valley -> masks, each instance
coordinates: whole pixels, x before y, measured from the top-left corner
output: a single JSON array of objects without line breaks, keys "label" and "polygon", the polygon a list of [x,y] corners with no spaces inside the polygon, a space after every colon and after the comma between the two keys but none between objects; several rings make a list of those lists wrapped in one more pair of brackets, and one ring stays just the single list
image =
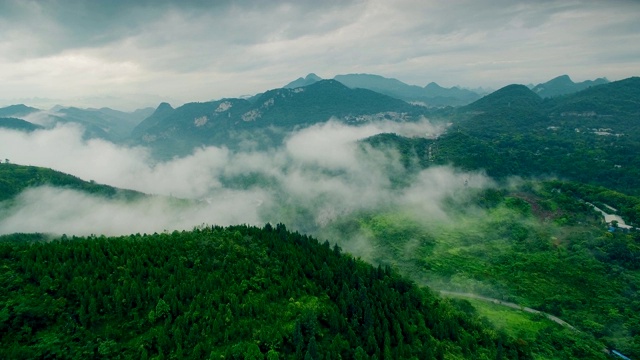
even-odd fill
[{"label": "valley", "polygon": [[[248,353],[296,358],[322,350],[322,356],[401,358],[477,358],[608,358],[603,347],[633,357],[640,356],[640,238],[635,228],[640,222],[638,169],[640,82],[632,77],[545,99],[523,85],[510,85],[461,107],[427,108],[369,90],[353,89],[332,80],[319,80],[305,86],[270,90],[253,99],[227,99],[172,107],[163,103],[120,138],[105,137],[116,113],[101,109],[101,118],[78,108],[73,117],[89,116],[100,131],[87,131],[89,121],[70,117],[54,126],[31,127],[11,120],[0,133],[4,163],[0,164],[0,214],[2,285],[13,290],[2,297],[0,325],[11,334],[4,356],[39,357],[58,354],[152,357],[165,353],[248,358]],[[389,309],[381,299],[397,296],[404,306],[435,306],[433,318],[420,310]],[[97,282],[83,285],[72,269],[86,267],[95,260]],[[234,267],[224,284],[201,271],[201,266],[212,271]],[[617,229],[609,230],[604,210],[618,217]],[[623,136],[603,136],[586,130],[606,128]],[[21,106],[4,111],[28,119]],[[235,296],[215,292],[222,286],[232,286]],[[392,294],[372,295],[384,286],[391,286]],[[92,299],[76,295],[87,285]],[[136,255],[125,249],[141,245],[145,249]],[[65,334],[62,343],[51,338],[54,333]],[[37,305],[42,296],[52,311]],[[110,296],[95,296],[98,287]],[[249,331],[259,320],[261,331]],[[168,286],[158,279],[173,277]],[[212,248],[225,249],[226,258]],[[361,274],[353,278],[345,268]]]}]

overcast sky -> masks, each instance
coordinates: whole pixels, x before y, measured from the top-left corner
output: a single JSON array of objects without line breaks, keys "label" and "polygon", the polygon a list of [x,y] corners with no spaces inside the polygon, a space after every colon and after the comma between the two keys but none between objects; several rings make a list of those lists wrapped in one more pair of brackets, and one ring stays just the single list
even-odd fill
[{"label": "overcast sky", "polygon": [[175,106],[185,102],[201,101],[252,94],[279,87],[298,77],[313,72],[324,78],[351,73],[372,73],[423,86],[433,81],[443,86],[486,87],[497,88],[512,83],[540,83],[562,74],[568,74],[576,81],[605,77],[616,80],[640,74],[640,1],[522,1],[508,0],[428,1],[424,0],[316,1],[160,1],[0,0],[0,106],[20,102],[36,106],[56,103],[85,106],[110,106],[123,109],[156,105],[165,99]]}]

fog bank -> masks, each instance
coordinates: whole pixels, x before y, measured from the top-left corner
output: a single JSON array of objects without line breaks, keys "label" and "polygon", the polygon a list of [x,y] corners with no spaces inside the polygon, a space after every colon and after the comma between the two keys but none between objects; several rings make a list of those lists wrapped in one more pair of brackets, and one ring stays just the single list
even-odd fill
[{"label": "fog bank", "polygon": [[[27,190],[12,202],[3,204],[0,213],[0,233],[25,232],[45,232],[73,234],[122,234],[192,228],[203,223],[225,225],[242,223],[260,225],[266,222],[284,222],[291,228],[313,231],[354,212],[393,206],[409,208],[424,217],[446,220],[447,216],[440,203],[446,197],[454,196],[465,188],[476,188],[488,186],[492,182],[480,173],[463,173],[449,167],[432,167],[412,176],[409,186],[395,187],[389,173],[404,174],[398,153],[392,149],[374,149],[356,141],[379,133],[390,132],[408,135],[434,134],[443,131],[425,120],[418,123],[396,123],[386,121],[351,127],[333,120],[292,133],[281,147],[265,152],[235,152],[219,147],[198,148],[191,155],[159,163],[153,161],[148,150],[142,147],[124,147],[99,139],[83,140],[81,127],[67,124],[50,129],[28,133],[0,130],[0,156],[14,163],[47,167],[100,183],[162,196],[126,202],[101,198],[71,190],[46,187]],[[174,201],[171,197],[186,199],[191,201]]]}]

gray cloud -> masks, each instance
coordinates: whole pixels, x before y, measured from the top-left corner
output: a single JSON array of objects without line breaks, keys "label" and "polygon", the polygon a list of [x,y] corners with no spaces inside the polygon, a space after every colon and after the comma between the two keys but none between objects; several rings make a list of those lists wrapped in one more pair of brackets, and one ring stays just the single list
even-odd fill
[{"label": "gray cloud", "polygon": [[[640,50],[628,45],[640,42],[638,27],[640,4],[636,1],[459,1],[453,2],[404,0],[391,2],[378,0],[316,2],[312,1],[139,1],[26,1],[10,0],[0,3],[0,78],[3,82],[0,98],[6,103],[16,98],[42,97],[66,99],[71,102],[78,98],[148,94],[147,98],[175,98],[178,102],[197,101],[254,93],[277,87],[307,72],[315,72],[324,77],[356,72],[375,73],[420,85],[435,81],[445,86],[460,85],[497,87],[516,82],[536,84],[566,72],[578,81],[604,76],[614,80],[638,74]],[[146,101],[139,105],[155,105]]]}]

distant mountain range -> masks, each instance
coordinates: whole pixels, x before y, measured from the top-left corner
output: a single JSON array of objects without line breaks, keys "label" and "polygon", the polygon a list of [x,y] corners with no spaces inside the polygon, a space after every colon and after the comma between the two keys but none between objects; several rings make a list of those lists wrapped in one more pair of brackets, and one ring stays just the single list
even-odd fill
[{"label": "distant mountain range", "polygon": [[[413,85],[409,85],[399,80],[370,74],[349,74],[345,75],[337,75],[333,79],[345,85],[350,88],[356,88],[367,89],[399,99],[409,102],[431,107],[456,106],[467,104],[481,97],[481,95],[475,92],[457,87],[447,88],[442,87],[433,82],[424,87]],[[323,79],[312,73],[303,78],[299,78],[285,85],[284,88],[296,88],[310,85]]]},{"label": "distant mountain range", "polygon": [[[44,127],[52,127],[60,123],[77,123],[85,127],[85,137],[106,139],[110,141],[149,146],[162,158],[188,154],[197,146],[215,145],[233,148],[261,148],[279,145],[290,130],[311,125],[334,118],[347,123],[355,124],[373,120],[413,121],[423,116],[449,121],[448,117],[459,120],[475,116],[483,121],[487,129],[503,126],[503,114],[511,114],[514,120],[510,124],[533,122],[540,117],[561,116],[571,113],[583,113],[591,111],[600,114],[627,113],[635,111],[634,104],[626,100],[630,95],[624,92],[613,98],[602,86],[608,84],[606,79],[574,83],[566,74],[529,89],[523,85],[510,85],[483,97],[473,91],[457,87],[444,88],[433,82],[423,87],[406,84],[398,80],[370,74],[357,74],[339,75],[330,80],[324,80],[313,73],[290,82],[282,88],[270,90],[249,98],[232,98],[200,103],[188,103],[176,108],[167,103],[162,103],[155,109],[147,108],[128,113],[107,108],[85,109],[58,106],[46,111],[20,104],[0,108],[0,127],[31,131]],[[543,97],[551,97],[543,105]],[[449,105],[463,105],[453,109]],[[635,93],[633,88],[624,91]]]},{"label": "distant mountain range", "polygon": [[274,145],[281,141],[285,133],[299,127],[304,127],[335,118],[348,123],[359,123],[377,119],[385,119],[401,121],[415,119],[425,113],[426,109],[389,96],[365,89],[352,89],[334,80],[321,80],[304,87],[275,89],[266,92],[251,100],[243,99],[225,99],[202,103],[188,103],[174,109],[168,104],[162,103],[152,115],[140,123],[132,132],[132,137],[135,142],[144,144],[161,151],[168,148],[178,149],[179,153],[190,152],[194,146],[205,145],[221,145],[233,148],[250,145],[255,146]]},{"label": "distant mountain range", "polygon": [[552,97],[574,93],[588,88],[594,86],[608,83],[609,81],[605,78],[600,78],[593,80],[589,80],[577,83],[573,82],[568,75],[561,75],[547,82],[539,84],[532,88],[531,90],[543,98]]},{"label": "distant mountain range", "polygon": [[[367,89],[406,101],[430,107],[461,106],[469,104],[481,98],[485,93],[457,87],[446,88],[432,82],[423,87],[407,84],[399,80],[371,74],[347,74],[345,75],[336,75],[333,79],[351,88],[360,88]],[[577,83],[573,82],[568,75],[561,75],[545,83],[532,86],[532,90],[542,98],[553,97],[577,92],[593,86],[608,83],[607,78],[600,78]],[[310,85],[323,79],[311,72],[307,77],[301,77],[287,84],[283,88],[296,88]]]},{"label": "distant mountain range", "polygon": [[57,106],[49,110],[42,110],[21,104],[0,108],[0,127],[29,131],[44,128],[50,128],[62,123],[79,123],[85,128],[85,136],[92,138],[101,138],[115,142],[122,141],[130,137],[133,128],[155,111],[151,108],[141,109],[129,113],[108,108],[92,109],[83,109],[72,107]]},{"label": "distant mountain range", "polygon": [[384,136],[373,139],[374,144],[395,145],[410,157],[420,154],[420,161],[409,159],[405,163],[420,163],[425,167],[435,164],[451,164],[467,170],[482,170],[492,177],[500,179],[512,176],[552,176],[606,187],[637,195],[640,188],[640,124],[640,77],[634,77],[618,81],[596,85],[575,93],[544,99],[524,85],[510,85],[496,91],[469,105],[457,108],[452,112],[438,111],[431,114],[432,119],[441,119],[452,124],[446,133],[435,140]]}]

